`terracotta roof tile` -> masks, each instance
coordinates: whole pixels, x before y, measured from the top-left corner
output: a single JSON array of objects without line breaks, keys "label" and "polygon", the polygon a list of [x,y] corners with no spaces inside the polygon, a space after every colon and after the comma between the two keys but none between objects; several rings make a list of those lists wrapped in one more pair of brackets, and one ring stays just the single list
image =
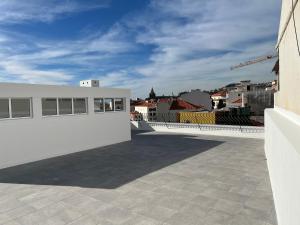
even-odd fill
[{"label": "terracotta roof tile", "polygon": [[178,99],[173,101],[170,107],[170,110],[197,110],[203,108],[203,106],[198,106],[188,102],[181,99]]},{"label": "terracotta roof tile", "polygon": [[225,91],[220,91],[218,92],[213,94],[212,97],[216,97],[221,96],[222,97],[226,97],[227,92]]},{"label": "terracotta roof tile", "polygon": [[155,108],[156,107],[156,103],[150,102],[141,102],[141,103],[134,105],[138,107],[142,107]]},{"label": "terracotta roof tile", "polygon": [[240,98],[232,102],[234,104],[241,104],[242,103],[242,99]]}]

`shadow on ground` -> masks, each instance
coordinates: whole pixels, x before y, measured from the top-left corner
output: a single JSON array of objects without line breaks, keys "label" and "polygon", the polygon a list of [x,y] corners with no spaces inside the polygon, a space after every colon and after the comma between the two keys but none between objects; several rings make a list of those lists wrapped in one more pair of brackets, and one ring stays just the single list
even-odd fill
[{"label": "shadow on ground", "polygon": [[0,183],[32,184],[43,185],[76,186],[90,188],[102,188],[111,189],[116,188],[150,173],[206,151],[223,143],[219,141],[196,139],[192,136],[184,135],[153,134],[149,133],[144,135],[135,131],[132,136],[132,141],[95,149],[63,156],[53,158],[4,169],[0,170]]}]

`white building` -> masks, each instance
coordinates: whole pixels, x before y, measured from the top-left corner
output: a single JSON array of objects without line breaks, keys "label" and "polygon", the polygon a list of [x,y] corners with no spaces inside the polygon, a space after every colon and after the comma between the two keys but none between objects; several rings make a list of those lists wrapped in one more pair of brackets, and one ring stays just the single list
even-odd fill
[{"label": "white building", "polygon": [[146,102],[142,102],[134,107],[135,108],[135,112],[137,112],[141,114],[141,118],[146,121],[156,121],[156,103],[149,102],[145,101]]},{"label": "white building", "polygon": [[66,154],[72,153],[130,140],[131,138],[129,116],[129,107],[130,91],[126,89],[100,88],[91,88],[60,86],[21,84],[12,84],[0,83],[0,141],[1,145],[0,152],[0,168],[7,167]]},{"label": "white building", "polygon": [[298,0],[283,0],[279,35],[277,48],[279,55],[279,89],[275,96],[275,108],[266,110],[265,115],[265,148],[276,210],[277,215],[278,225],[300,225],[300,96],[300,90],[299,86],[300,80],[300,49],[298,49],[299,40],[296,39],[296,35],[300,36],[300,4]]},{"label": "white building", "polygon": [[216,93],[211,96],[211,98],[214,103],[214,109],[217,109],[220,101],[224,101],[222,102],[226,105],[227,96],[227,92],[225,91],[220,91]]}]

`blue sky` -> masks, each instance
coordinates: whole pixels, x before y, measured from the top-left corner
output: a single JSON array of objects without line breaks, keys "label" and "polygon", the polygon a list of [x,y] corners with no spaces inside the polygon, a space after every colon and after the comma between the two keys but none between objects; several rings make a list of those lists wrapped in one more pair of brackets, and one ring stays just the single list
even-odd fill
[{"label": "blue sky", "polygon": [[169,94],[197,88],[204,89],[211,89],[244,79],[250,79],[254,81],[270,81],[276,77],[270,72],[274,64],[274,60],[230,72],[229,67],[252,58],[274,52],[278,31],[281,1],[275,0],[122,0],[0,0],[0,82],[9,82],[76,85],[83,79],[99,79],[103,86],[131,88],[133,97],[146,97],[153,86],[157,94]]}]

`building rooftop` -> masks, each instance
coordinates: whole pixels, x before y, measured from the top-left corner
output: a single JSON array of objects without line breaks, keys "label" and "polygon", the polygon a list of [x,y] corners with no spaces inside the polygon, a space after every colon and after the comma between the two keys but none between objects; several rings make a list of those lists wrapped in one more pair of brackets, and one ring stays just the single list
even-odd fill
[{"label": "building rooftop", "polygon": [[132,141],[36,162],[0,170],[0,224],[10,225],[47,224],[68,224],[72,225],[93,224],[120,224],[124,225],[147,224],[183,225],[188,224],[222,225],[226,224],[239,225],[243,224],[268,225],[276,225],[275,214],[267,167],[263,147],[263,140],[227,137],[182,135],[151,132],[149,133],[134,133]]},{"label": "building rooftop", "polygon": [[237,104],[241,104],[242,102],[242,98],[239,98],[233,101],[232,102],[232,103]]},{"label": "building rooftop", "polygon": [[179,98],[177,99],[172,101],[170,108],[170,110],[198,110],[204,108],[203,106],[199,105],[195,105]]},{"label": "building rooftop", "polygon": [[213,94],[212,97],[226,97],[227,92],[225,91],[220,91],[218,92]]},{"label": "building rooftop", "polygon": [[156,107],[156,103],[154,102],[142,101],[140,102],[135,104],[132,106],[140,107],[155,108]]}]

